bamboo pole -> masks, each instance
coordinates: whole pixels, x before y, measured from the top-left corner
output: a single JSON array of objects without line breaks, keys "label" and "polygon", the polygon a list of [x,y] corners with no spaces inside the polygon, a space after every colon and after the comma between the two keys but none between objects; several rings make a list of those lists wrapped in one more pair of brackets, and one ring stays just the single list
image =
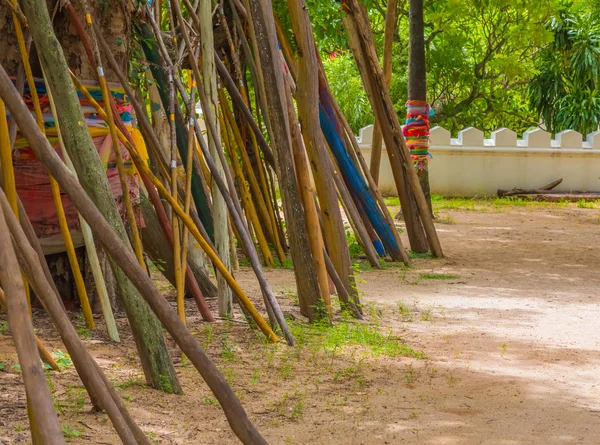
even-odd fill
[{"label": "bamboo pole", "polygon": [[[177,343],[205,380],[217,398],[223,408],[234,433],[246,444],[267,444],[250,421],[239,400],[215,365],[208,357],[198,342],[191,334],[153,284],[151,280],[139,265],[134,255],[124,244],[120,237],[111,227],[52,149],[43,135],[36,126],[33,119],[4,70],[0,64],[0,96],[5,102],[42,163],[60,181],[78,210],[84,217],[107,251],[136,287]],[[209,247],[198,231],[175,201],[174,210],[176,210],[202,246]],[[134,151],[133,158],[137,163],[137,169],[148,169]],[[276,341],[276,337],[273,332],[269,337]],[[240,300],[247,296],[241,291]]]},{"label": "bamboo pole", "polygon": [[[120,339],[104,278],[101,268],[93,236],[91,230],[85,220],[78,213],[81,231],[83,235],[86,250],[97,292],[99,298],[109,337],[113,342],[120,342]],[[51,91],[48,89],[48,96],[52,112],[55,118],[55,123],[60,145],[64,147],[55,105]],[[71,172],[77,177],[77,173],[71,160],[66,150],[62,152],[65,163]]]},{"label": "bamboo pole", "polygon": [[[40,339],[35,335],[36,345],[39,353],[42,360],[51,367],[54,371],[60,371],[60,368],[54,359],[51,354]],[[0,290],[0,306],[6,313],[7,309],[7,304],[5,294],[1,287]]]},{"label": "bamboo pole", "polygon": [[[202,77],[197,77],[198,90],[202,92],[200,96],[204,120],[209,128],[207,140],[210,152],[214,159],[217,172],[221,175],[226,175],[227,166],[220,140],[218,113],[217,75],[213,56],[214,46],[212,7],[212,1],[203,1],[199,3],[198,17],[202,26],[199,29],[197,45],[201,54],[194,66],[202,71]],[[213,201],[213,218],[215,222],[215,244],[224,263],[231,271],[228,220],[226,199],[215,186],[211,190]],[[217,277],[219,293],[218,298],[219,316],[224,317],[231,317],[233,308],[233,301],[232,294],[226,283],[221,277]],[[188,35],[186,42],[189,51],[193,52],[193,46],[188,44],[189,38],[188,30],[183,31],[185,24],[181,10],[181,6],[179,2],[173,6],[183,34]]]},{"label": "bamboo pole", "polygon": [[[383,58],[383,77],[384,83],[388,89],[391,83],[392,71],[392,47],[396,24],[397,16],[397,0],[388,0],[386,12],[384,37]],[[382,146],[381,122],[375,120],[373,131],[370,165],[370,172],[376,184],[378,185],[381,160]]]},{"label": "bamboo pole", "polygon": [[[175,90],[173,82],[174,71],[168,72],[169,86],[169,119],[170,135],[169,144],[171,160],[170,169],[171,188],[172,198],[177,202],[178,197],[177,193],[178,187],[178,176],[176,135],[175,120]],[[171,223],[173,234],[173,258],[174,264],[177,299],[177,311],[181,320],[185,325],[185,307],[182,277],[181,270],[182,270],[181,263],[182,262],[181,253],[179,222],[177,215],[173,211]]]},{"label": "bamboo pole", "polygon": [[2,167],[2,186],[11,205],[14,214],[18,216],[17,196],[14,169],[13,166],[12,153],[6,116],[6,111],[4,103],[1,99],[0,102],[0,164]]},{"label": "bamboo pole", "polygon": [[303,137],[310,162],[322,212],[325,244],[334,265],[349,292],[354,293],[354,281],[350,266],[350,256],[338,202],[331,168],[328,162],[328,155],[320,125],[319,115],[318,68],[316,55],[314,50],[315,44],[311,25],[309,20],[307,7],[304,0],[288,0],[288,9],[298,48],[298,64],[299,68],[296,93],[296,98]]},{"label": "bamboo pole", "polygon": [[9,324],[21,367],[30,413],[30,423],[32,431],[37,430],[41,443],[56,444],[65,444],[64,439],[53,404],[52,399],[41,364],[26,298],[23,282],[4,215],[4,211],[0,208],[0,265],[0,280],[5,290],[7,298],[7,311]]},{"label": "bamboo pole", "polygon": [[[186,162],[186,166],[184,206],[184,212],[189,215],[191,204],[191,186],[195,137],[193,129],[193,120],[190,119],[188,127],[188,150]],[[184,284],[188,265],[187,259],[189,246],[189,232],[186,226],[184,224],[182,236],[181,269],[182,269],[181,276],[182,284]],[[183,300],[183,296],[184,286],[182,285],[182,295],[181,299]],[[191,93],[191,97],[194,97],[193,87]],[[178,294],[178,303],[180,298],[179,293]]]}]

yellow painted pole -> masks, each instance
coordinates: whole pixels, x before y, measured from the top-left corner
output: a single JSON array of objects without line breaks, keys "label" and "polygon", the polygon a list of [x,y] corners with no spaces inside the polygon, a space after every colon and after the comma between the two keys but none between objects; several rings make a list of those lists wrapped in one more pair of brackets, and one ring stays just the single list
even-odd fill
[{"label": "yellow painted pole", "polygon": [[283,265],[286,258],[280,242],[278,232],[276,228],[273,224],[263,196],[251,166],[249,158],[244,146],[242,138],[232,113],[222,89],[219,89],[219,97],[223,111],[239,148],[242,158],[242,162],[245,169],[246,177],[254,196],[258,210],[262,215],[269,235],[274,244],[279,259]]},{"label": "yellow painted pole", "polygon": [[[57,214],[60,228],[64,241],[77,289],[87,327],[92,330],[95,326],[87,293],[79,266],[63,207],[59,187],[55,180],[50,175],[50,185],[54,203],[57,210]],[[13,14],[13,19],[18,42],[24,69],[32,98],[37,123],[43,133],[45,133],[44,123],[38,96],[29,60],[21,26],[16,15]],[[26,284],[26,289],[30,305],[29,290],[29,286]],[[12,0],[14,6],[17,0]]]},{"label": "yellow painted pole", "polygon": [[[265,264],[272,267],[274,266],[274,262],[265,236],[259,221],[257,213],[253,202],[238,159],[237,154],[228,136],[228,126],[226,126],[223,117],[223,113],[219,113],[219,119],[224,141],[224,146],[228,149],[230,161],[232,166],[234,175],[239,178],[239,186],[246,212],[251,223],[254,227],[256,236]],[[220,102],[222,107],[223,102]]]},{"label": "yellow painted pole", "polygon": [[129,187],[127,183],[127,174],[125,171],[120,145],[110,102],[110,92],[107,85],[102,66],[98,64],[98,78],[101,89],[106,111],[107,121],[113,145],[116,161],[122,192],[122,197],[126,212],[127,218],[130,228],[132,242],[137,259],[142,269],[146,268],[143,256],[143,250],[138,228],[129,193]]},{"label": "yellow painted pole", "polygon": [[14,171],[12,161],[12,153],[10,143],[8,127],[6,117],[6,111],[4,103],[0,98],[0,162],[2,166],[3,183],[2,187],[14,213],[18,216],[18,211],[16,185]]}]

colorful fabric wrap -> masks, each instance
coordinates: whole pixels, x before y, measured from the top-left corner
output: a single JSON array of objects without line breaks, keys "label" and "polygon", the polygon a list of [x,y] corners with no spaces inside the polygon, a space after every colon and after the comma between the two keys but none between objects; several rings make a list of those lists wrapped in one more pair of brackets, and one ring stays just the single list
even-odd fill
[{"label": "colorful fabric wrap", "polygon": [[[60,235],[60,228],[56,209],[52,197],[49,177],[44,167],[36,158],[33,150],[24,136],[18,132],[13,149],[13,166],[15,173],[17,192],[39,238],[47,238]],[[110,187],[122,217],[126,219],[126,213],[122,199],[122,192],[109,128],[79,91],[80,103],[88,129],[105,170]],[[129,104],[123,90],[113,84],[108,84],[121,117],[130,133],[140,155],[147,163],[148,157],[143,139],[139,131],[131,126],[134,121]],[[62,159],[62,152],[45,84],[42,80],[36,78],[35,83],[42,111],[47,139]],[[139,202],[140,188],[136,170],[127,149],[121,143],[121,148],[131,200],[135,208]],[[77,211],[63,191],[61,195],[68,224],[71,230],[76,231],[80,229]],[[99,86],[93,82],[82,82],[96,101],[102,106],[102,96]],[[33,102],[26,82],[24,100],[33,113]],[[143,228],[143,221],[140,213],[136,212],[139,225]],[[10,114],[5,117],[10,121]]]},{"label": "colorful fabric wrap", "polygon": [[406,123],[402,130],[414,164],[420,171],[427,170],[429,160],[431,156],[428,150],[429,146],[429,140],[430,130],[429,123],[430,107],[425,101],[415,100],[409,100],[406,102],[407,110]]}]

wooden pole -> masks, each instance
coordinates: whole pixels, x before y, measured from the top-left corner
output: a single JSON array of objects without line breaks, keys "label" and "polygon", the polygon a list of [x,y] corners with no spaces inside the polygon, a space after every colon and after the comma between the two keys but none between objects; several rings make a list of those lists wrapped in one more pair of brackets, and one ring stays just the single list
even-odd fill
[{"label": "wooden pole", "polygon": [[262,65],[266,83],[269,87],[269,94],[267,98],[266,107],[271,121],[279,124],[272,127],[271,139],[277,159],[276,165],[290,247],[299,298],[304,298],[309,302],[313,295],[320,295],[319,284],[310,248],[309,235],[307,229],[306,216],[298,189],[293,158],[287,100],[285,94],[285,87],[276,40],[276,36],[271,5],[265,0],[250,0],[252,16],[259,31],[258,34],[260,50],[258,57]]},{"label": "wooden pole", "polygon": [[[47,364],[51,366],[53,370],[60,371],[60,369],[58,365],[55,361],[51,354],[40,339],[36,335],[35,337],[36,343],[39,354],[43,361]],[[7,313],[7,304],[5,295],[2,289],[0,287],[0,307]]]},{"label": "wooden pole", "polygon": [[[246,214],[252,224],[265,264],[272,267],[274,266],[274,262],[268,244],[258,217],[257,213],[241,168],[237,156],[237,154],[227,136],[228,128],[223,120],[223,114],[228,118],[227,113],[223,113],[218,117],[221,121],[221,128],[224,135],[225,146],[229,149],[229,158],[235,175],[238,179],[238,183],[246,212]],[[224,107],[224,97],[221,101],[221,107]]]},{"label": "wooden pole", "polygon": [[[201,99],[203,115],[208,126],[214,126],[215,132],[209,130],[208,135],[209,148],[215,162],[217,171],[221,176],[225,175],[226,163],[222,157],[222,148],[220,141],[218,114],[217,74],[213,55],[214,47],[212,12],[212,1],[203,1],[199,3],[198,16],[200,23],[199,38],[200,57],[196,66],[201,67],[202,77],[196,79],[199,90],[204,90],[205,101]],[[215,184],[212,188],[213,212],[213,217],[215,224],[215,243],[218,252],[227,268],[231,270],[231,264],[229,252],[229,236],[227,206],[224,197]],[[232,293],[223,277],[218,276],[217,280],[219,292],[218,300],[219,312],[220,317],[230,317],[233,307]],[[182,29],[186,27],[181,13],[179,1],[177,2],[176,13]],[[192,51],[192,46],[188,44],[188,51]],[[213,117],[212,122],[207,121]]]},{"label": "wooden pole", "polygon": [[52,399],[41,364],[29,311],[23,283],[17,260],[11,241],[3,210],[0,208],[0,265],[0,280],[6,292],[8,320],[20,363],[30,411],[30,422],[32,429],[36,428],[42,443],[55,444],[65,444]]},{"label": "wooden pole", "polygon": [[[223,408],[233,431],[244,444],[267,444],[248,418],[239,400],[223,376],[206,354],[198,342],[181,321],[138,263],[134,255],[115,231],[108,223],[52,149],[47,141],[35,124],[32,117],[3,68],[0,65],[0,96],[5,102],[33,148],[37,157],[60,182],[76,207],[86,220],[108,253],[131,280],[182,350],[198,370],[213,392]],[[190,230],[201,244],[208,247],[198,231],[188,218]],[[172,202],[175,211],[186,221],[185,214],[176,202]],[[144,164],[135,152],[132,157],[136,160],[136,168],[142,169]],[[276,341],[277,338],[274,333],[269,336]],[[242,290],[241,295],[246,297]]]},{"label": "wooden pole", "polygon": [[350,292],[354,292],[354,281],[350,266],[350,256],[333,179],[319,119],[318,67],[316,55],[314,50],[315,44],[306,4],[304,0],[288,0],[288,9],[298,48],[298,62],[299,70],[297,82],[296,98],[302,132],[306,148],[309,156],[323,217],[324,237],[328,252],[337,271],[345,286]]},{"label": "wooden pole", "polygon": [[291,91],[284,77],[288,118],[290,123],[290,129],[296,177],[300,196],[306,218],[306,227],[308,234],[308,239],[318,283],[320,293],[316,295],[309,295],[310,299],[305,298],[305,295],[299,295],[300,311],[312,322],[317,308],[321,301],[324,304],[328,317],[332,316],[331,302],[327,272],[324,256],[324,242],[314,198],[308,163],[298,121],[293,105]]},{"label": "wooden pole", "polygon": [[262,217],[270,238],[275,246],[278,258],[283,265],[285,258],[285,254],[282,247],[277,229],[273,223],[272,215],[269,211],[259,184],[253,170],[249,156],[245,149],[245,145],[223,91],[221,90],[220,98],[222,108],[237,145],[240,151],[244,173],[244,177],[248,180],[248,183],[254,197],[254,201]]},{"label": "wooden pole", "polygon": [[[348,29],[350,40],[355,42],[353,50],[367,91],[371,91],[369,97],[376,115],[382,125],[383,135],[392,167],[396,173],[396,183],[400,193],[405,179],[410,191],[414,196],[418,212],[416,217],[420,217],[432,254],[437,257],[442,257],[443,253],[426,199],[413,166],[401,129],[400,124],[389,95],[389,91],[384,88],[383,77],[375,49],[366,13],[359,5],[357,0],[347,0],[344,4],[348,14],[343,20]],[[408,210],[408,214],[413,214],[412,210]],[[361,52],[356,51],[358,47]]]},{"label": "wooden pole", "polygon": [[[393,57],[392,48],[397,19],[397,0],[388,0],[386,12],[384,37],[383,58],[383,75],[385,84],[388,89],[391,83],[392,71],[392,63]],[[375,183],[379,184],[379,177],[381,160],[382,146],[382,141],[381,124],[375,119],[373,131],[370,165],[370,171]]]}]

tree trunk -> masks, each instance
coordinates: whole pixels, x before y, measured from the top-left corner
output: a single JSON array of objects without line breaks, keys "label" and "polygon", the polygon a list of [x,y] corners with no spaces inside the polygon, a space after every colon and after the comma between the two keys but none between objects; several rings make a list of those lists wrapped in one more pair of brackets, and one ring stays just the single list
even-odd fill
[{"label": "tree trunk", "polygon": [[[69,75],[67,62],[59,42],[54,33],[46,4],[39,0],[26,0],[22,2],[42,65],[47,75],[48,87],[53,91],[65,148],[72,159],[82,185],[92,200],[127,247],[131,249],[129,240],[96,148],[85,125],[77,94]],[[113,261],[113,270],[118,283],[123,304],[129,320],[138,350],[147,382],[155,388],[170,392],[181,393],[181,389],[168,353],[160,324],[141,296],[122,271]]]},{"label": "tree trunk", "polygon": [[[423,14],[423,0],[409,0],[409,51],[408,78],[408,100],[414,100],[427,102],[426,65],[425,56],[424,19]],[[433,216],[430,192],[430,188],[428,170],[428,159],[425,156],[422,167],[417,166],[417,175],[422,188],[430,210]]]}]

